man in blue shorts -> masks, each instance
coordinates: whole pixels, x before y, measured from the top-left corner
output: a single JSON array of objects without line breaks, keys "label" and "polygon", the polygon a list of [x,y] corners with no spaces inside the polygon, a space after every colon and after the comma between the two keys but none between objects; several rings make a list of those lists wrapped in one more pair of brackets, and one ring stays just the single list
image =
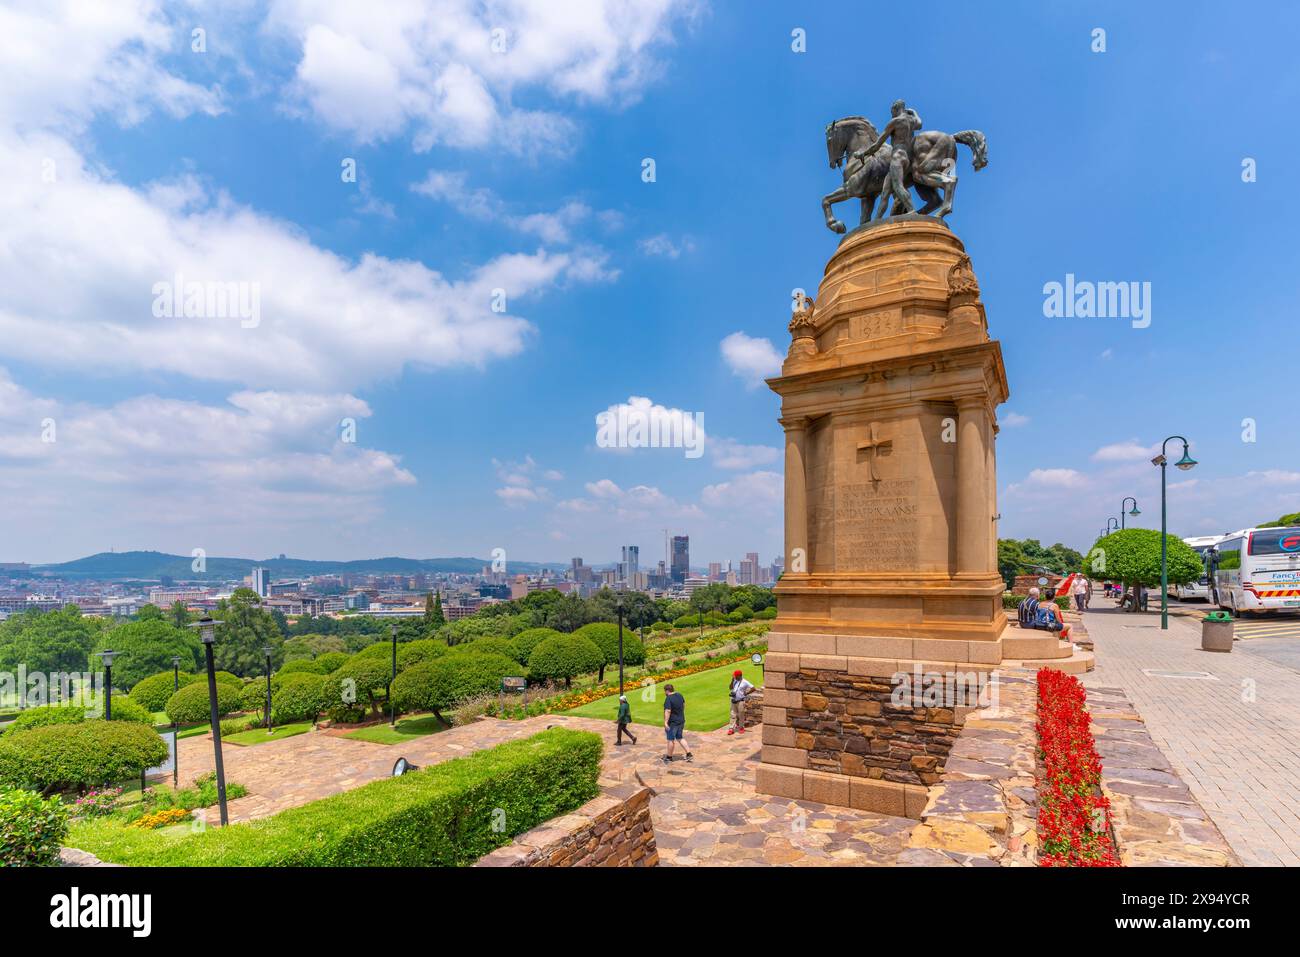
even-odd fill
[{"label": "man in blue shorts", "polygon": [[676,744],[680,743],[686,760],[693,761],[693,754],[688,748],[683,736],[685,717],[685,701],[683,696],[675,690],[672,683],[665,685],[664,714],[664,724],[667,741],[667,751],[663,758],[665,765],[673,762]]}]

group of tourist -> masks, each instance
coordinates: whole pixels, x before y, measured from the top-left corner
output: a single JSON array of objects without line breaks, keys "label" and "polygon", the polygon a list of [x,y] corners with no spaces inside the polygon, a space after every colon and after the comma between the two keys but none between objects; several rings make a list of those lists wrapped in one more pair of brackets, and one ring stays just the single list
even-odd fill
[{"label": "group of tourist", "polygon": [[[664,710],[664,726],[667,745],[662,761],[669,765],[676,757],[676,749],[680,746],[684,760],[693,761],[693,754],[684,740],[685,710],[685,697],[669,682],[665,687]],[[731,735],[745,732],[745,702],[756,687],[744,677],[741,669],[735,669],[728,690],[730,705],[731,723],[726,734]],[[616,746],[622,746],[625,734],[635,746],[637,739],[631,730],[631,708],[625,694],[620,694],[616,721]]]}]

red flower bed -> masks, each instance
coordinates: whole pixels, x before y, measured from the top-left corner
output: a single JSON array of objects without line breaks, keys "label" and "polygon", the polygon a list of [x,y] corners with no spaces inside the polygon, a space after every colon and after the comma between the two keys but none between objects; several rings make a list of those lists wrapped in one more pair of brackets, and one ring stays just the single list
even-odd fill
[{"label": "red flower bed", "polygon": [[1077,678],[1046,667],[1038,672],[1038,714],[1037,729],[1044,774],[1038,785],[1038,829],[1040,841],[1040,866],[1122,866],[1111,837],[1111,815],[1108,801],[1100,792],[1101,763],[1090,728],[1085,691]]}]

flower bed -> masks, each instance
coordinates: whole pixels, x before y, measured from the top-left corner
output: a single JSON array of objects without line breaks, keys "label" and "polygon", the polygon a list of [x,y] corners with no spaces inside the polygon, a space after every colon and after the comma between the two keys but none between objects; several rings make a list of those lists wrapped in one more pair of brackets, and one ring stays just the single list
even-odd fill
[{"label": "flower bed", "polygon": [[1039,866],[1121,866],[1112,837],[1109,801],[1100,792],[1101,764],[1090,727],[1090,717],[1085,707],[1085,689],[1075,677],[1046,667],[1038,672],[1038,716],[1037,727],[1042,773],[1038,783],[1038,829],[1040,841]]}]

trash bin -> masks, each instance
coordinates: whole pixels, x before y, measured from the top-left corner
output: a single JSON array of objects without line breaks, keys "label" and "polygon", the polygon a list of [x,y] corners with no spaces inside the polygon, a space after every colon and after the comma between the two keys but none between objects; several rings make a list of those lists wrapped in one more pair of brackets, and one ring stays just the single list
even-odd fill
[{"label": "trash bin", "polygon": [[1234,625],[1232,617],[1228,612],[1216,611],[1206,615],[1202,622],[1202,650],[1214,652],[1223,652],[1228,653],[1232,651]]}]

